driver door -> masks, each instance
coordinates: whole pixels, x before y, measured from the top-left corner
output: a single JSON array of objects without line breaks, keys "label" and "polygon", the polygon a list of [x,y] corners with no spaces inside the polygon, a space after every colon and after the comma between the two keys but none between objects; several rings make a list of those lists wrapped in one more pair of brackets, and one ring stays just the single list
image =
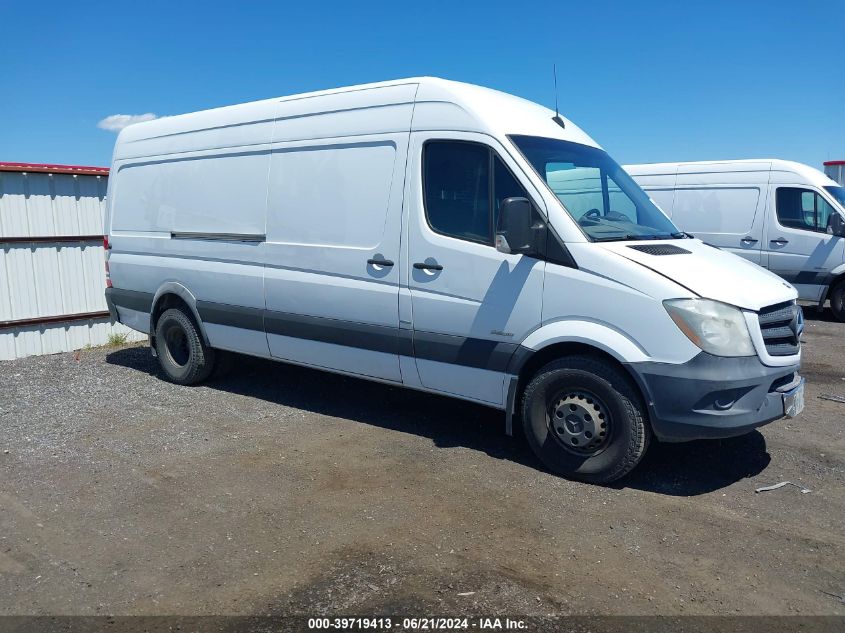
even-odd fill
[{"label": "driver door", "polygon": [[408,264],[413,320],[413,344],[419,380],[426,388],[496,405],[504,405],[504,381],[509,358],[529,332],[541,324],[544,262],[530,257],[500,253],[494,247],[493,233],[500,202],[507,197],[518,196],[539,200],[503,148],[489,137],[475,134],[453,133],[446,137],[423,133],[412,134],[411,190],[419,193],[411,198],[410,211]]},{"label": "driver door", "polygon": [[830,216],[836,212],[820,192],[807,187],[777,186],[770,196],[775,205],[775,220],[768,222],[766,227],[765,246],[768,252],[768,269],[795,285],[801,299],[819,301],[831,270],[842,263],[845,249],[845,239],[829,234],[827,230]]}]

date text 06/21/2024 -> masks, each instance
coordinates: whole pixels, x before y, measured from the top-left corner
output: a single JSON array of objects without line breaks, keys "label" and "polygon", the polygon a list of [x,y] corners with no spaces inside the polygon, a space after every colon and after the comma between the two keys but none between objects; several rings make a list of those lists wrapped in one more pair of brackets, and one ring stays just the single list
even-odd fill
[{"label": "date text 06/21/2024", "polygon": [[523,620],[497,617],[479,617],[475,618],[457,617],[453,618],[445,617],[407,617],[403,618],[377,617],[356,617],[344,618],[308,618],[308,630],[388,630],[395,629],[412,631],[417,630],[447,631],[464,630],[525,630],[527,625]]}]

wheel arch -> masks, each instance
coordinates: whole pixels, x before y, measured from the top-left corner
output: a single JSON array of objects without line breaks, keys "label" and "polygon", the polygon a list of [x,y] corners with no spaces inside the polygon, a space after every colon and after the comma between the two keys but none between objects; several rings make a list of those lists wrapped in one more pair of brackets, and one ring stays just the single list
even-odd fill
[{"label": "wheel arch", "polygon": [[[823,310],[826,302],[830,300],[831,311],[838,320],[843,320],[841,316],[838,316],[834,304],[833,295],[836,290],[841,287],[845,287],[845,264],[832,271],[831,281],[824,289],[817,307],[819,311]],[[838,272],[838,274],[833,274]]]},{"label": "wheel arch", "polygon": [[843,265],[834,270],[832,274],[830,283],[828,285],[828,294],[832,289],[841,284],[845,283],[845,265]]},{"label": "wheel arch", "polygon": [[206,332],[196,306],[196,298],[185,286],[177,282],[167,282],[158,289],[154,296],[150,313],[150,346],[155,351],[155,330],[158,319],[166,309],[178,307],[185,309],[193,320],[205,345],[210,346]]},{"label": "wheel arch", "polygon": [[826,303],[829,299],[834,288],[841,284],[845,283],[845,263],[843,263],[831,270],[827,277],[826,284],[823,289],[817,305],[817,310],[823,310]]},{"label": "wheel arch", "polygon": [[630,368],[630,363],[650,360],[644,350],[628,338],[619,332],[599,324],[583,322],[585,332],[555,335],[550,337],[536,335],[542,332],[543,327],[528,337],[513,355],[508,370],[510,381],[507,392],[506,411],[506,433],[513,436],[513,417],[517,414],[519,401],[526,385],[541,367],[558,358],[570,355],[582,355],[601,359],[619,368],[629,379],[641,397],[646,411],[650,414],[650,397],[642,379]]}]

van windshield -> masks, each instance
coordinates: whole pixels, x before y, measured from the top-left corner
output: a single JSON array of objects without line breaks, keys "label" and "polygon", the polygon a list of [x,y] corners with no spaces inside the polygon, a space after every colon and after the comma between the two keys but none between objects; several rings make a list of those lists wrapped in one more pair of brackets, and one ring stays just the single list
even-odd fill
[{"label": "van windshield", "polygon": [[542,137],[515,135],[509,137],[560,201],[564,208],[593,241],[604,241],[681,238],[685,236],[621,167],[603,150],[577,143]]},{"label": "van windshield", "polygon": [[831,194],[841,207],[845,208],[845,187],[839,186],[825,186],[824,188]]}]

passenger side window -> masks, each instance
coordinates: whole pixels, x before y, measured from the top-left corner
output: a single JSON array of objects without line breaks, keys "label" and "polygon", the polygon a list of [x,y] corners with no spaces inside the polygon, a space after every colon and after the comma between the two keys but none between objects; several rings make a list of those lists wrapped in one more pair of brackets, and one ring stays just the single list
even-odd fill
[{"label": "passenger side window", "polygon": [[491,148],[477,143],[454,141],[430,141],[425,144],[423,156],[424,203],[428,223],[434,231],[455,238],[491,245],[501,202],[508,197],[528,197],[525,190]]},{"label": "passenger side window", "polygon": [[827,232],[829,227],[830,219],[835,212],[832,206],[823,198],[820,195],[816,194],[817,212],[817,228],[822,231]]},{"label": "passenger side window", "polygon": [[829,222],[833,209],[821,195],[814,191],[806,189],[789,187],[779,187],[776,194],[776,210],[779,223],[785,227],[822,232],[827,232]]}]

